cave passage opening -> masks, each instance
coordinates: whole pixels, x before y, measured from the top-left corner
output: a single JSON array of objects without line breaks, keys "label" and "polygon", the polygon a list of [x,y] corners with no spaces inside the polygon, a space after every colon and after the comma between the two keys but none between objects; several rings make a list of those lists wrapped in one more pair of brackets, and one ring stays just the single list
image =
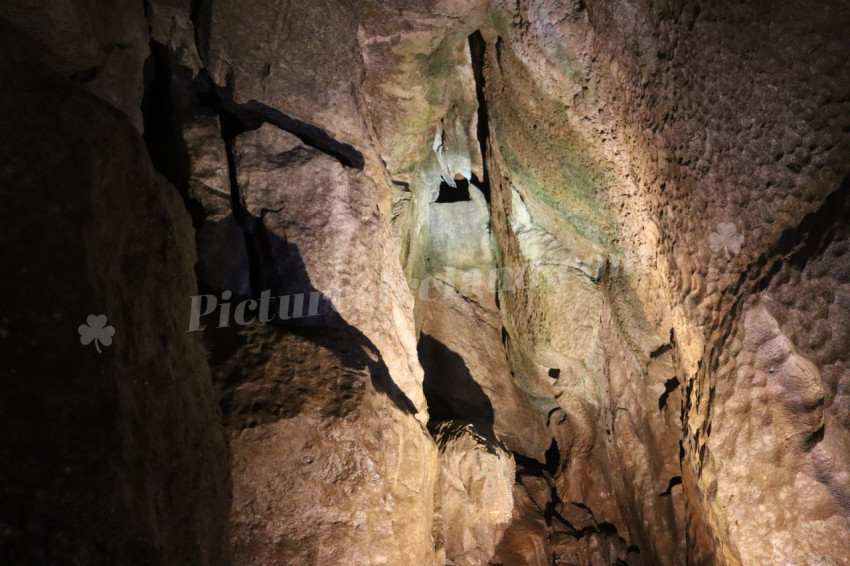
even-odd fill
[{"label": "cave passage opening", "polygon": [[438,197],[435,203],[451,203],[469,201],[471,200],[470,189],[469,191],[470,183],[467,179],[455,180],[455,188],[444,180],[440,184]]}]

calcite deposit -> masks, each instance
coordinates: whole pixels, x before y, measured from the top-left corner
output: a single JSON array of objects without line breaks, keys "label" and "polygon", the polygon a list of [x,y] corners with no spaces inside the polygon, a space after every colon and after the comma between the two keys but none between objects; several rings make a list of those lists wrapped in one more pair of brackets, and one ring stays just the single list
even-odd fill
[{"label": "calcite deposit", "polygon": [[3,131],[0,137],[4,292],[0,301],[0,411],[6,427],[0,441],[0,554],[11,564],[450,566],[850,566],[850,5],[844,0],[818,2],[650,0],[119,0],[5,0],[0,7]]}]

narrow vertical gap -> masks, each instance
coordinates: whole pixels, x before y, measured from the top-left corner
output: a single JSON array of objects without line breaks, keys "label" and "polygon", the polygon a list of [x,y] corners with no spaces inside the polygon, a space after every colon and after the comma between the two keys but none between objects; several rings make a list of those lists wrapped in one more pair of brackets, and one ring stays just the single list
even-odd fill
[{"label": "narrow vertical gap", "polygon": [[190,18],[193,24],[194,32],[194,38],[196,49],[202,61],[206,65],[208,57],[209,45],[209,33],[211,26],[212,11],[211,0],[191,0],[190,11]]},{"label": "narrow vertical gap", "polygon": [[487,45],[480,31],[476,31],[468,38],[477,98],[478,102],[477,119],[477,135],[483,162],[483,179],[480,180],[473,178],[473,182],[480,188],[489,204],[491,196],[491,188],[487,163],[487,145],[490,131],[489,124],[489,118],[485,94],[485,85],[484,68]]},{"label": "narrow vertical gap", "polygon": [[144,128],[143,138],[154,167],[178,189],[185,200],[187,196],[188,182],[188,155],[179,130],[177,117],[172,95],[172,74],[168,47],[151,39],[150,44],[151,53],[145,62],[143,71],[145,86],[141,106]]}]

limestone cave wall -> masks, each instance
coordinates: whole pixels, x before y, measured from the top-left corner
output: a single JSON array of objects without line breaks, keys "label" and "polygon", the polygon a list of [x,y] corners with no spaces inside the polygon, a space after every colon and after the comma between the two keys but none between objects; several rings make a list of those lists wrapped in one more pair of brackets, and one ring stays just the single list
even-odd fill
[{"label": "limestone cave wall", "polygon": [[806,3],[667,0],[115,0],[6,0],[0,7],[3,129],[0,138],[4,288],[0,305],[1,411],[7,426],[0,444],[0,552],[11,564],[519,566],[850,564],[850,6],[846,0]]}]

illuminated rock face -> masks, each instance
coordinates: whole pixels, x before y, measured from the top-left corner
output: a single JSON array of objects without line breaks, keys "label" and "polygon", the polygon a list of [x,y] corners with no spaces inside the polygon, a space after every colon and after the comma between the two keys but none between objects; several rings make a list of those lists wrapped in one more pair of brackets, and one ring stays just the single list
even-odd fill
[{"label": "illuminated rock face", "polygon": [[427,432],[389,387],[391,376],[374,346],[354,327],[285,329],[251,327],[211,333],[218,338],[243,344],[214,368],[214,377],[220,391],[233,459],[233,504],[230,516],[235,564],[435,564],[432,537],[435,481],[437,477],[437,449]]},{"label": "illuminated rock face", "polygon": [[[616,337],[603,330],[608,374],[601,387],[615,393],[605,413],[623,466],[614,475],[628,478],[627,496],[638,495],[632,505],[620,496],[619,509],[650,521],[624,520],[645,561],[654,552],[662,564],[674,560],[673,540],[656,527],[668,521],[663,501],[646,488],[661,475],[657,464],[680,456],[664,439],[682,440],[682,485],[656,491],[670,494],[680,538],[686,528],[690,555],[696,563],[843,563],[848,553],[846,378],[846,306],[843,301],[848,155],[847,61],[835,21],[848,21],[847,9],[833,3],[815,17],[799,6],[682,5],[653,9],[647,2],[567,4],[559,2],[502,3],[509,20],[486,71],[492,146],[501,152],[492,162],[520,195],[552,203],[585,236],[607,247],[612,284],[624,271],[637,296],[622,306],[640,305],[654,334],[673,343],[649,355],[643,402],[633,396],[634,372],[625,391],[615,375],[630,365],[629,356],[615,353]],[[514,239],[506,229],[501,248],[517,259],[525,253],[520,234]],[[629,337],[640,317],[616,315],[633,353],[641,341]],[[492,192],[507,220],[515,209],[506,187]],[[557,167],[544,157],[565,146],[576,150]],[[649,392],[665,398],[661,412],[650,413]],[[610,286],[607,295],[613,306],[630,295]],[[515,299],[513,310],[535,312],[525,296]],[[563,475],[559,494],[582,484]],[[740,26],[744,18],[764,34],[746,34]],[[659,429],[671,407],[685,419],[680,432],[678,414]],[[611,222],[616,231],[598,230]]]},{"label": "illuminated rock face", "polygon": [[463,565],[487,564],[511,521],[514,505],[512,494],[515,477],[515,464],[512,456],[486,426],[460,423],[456,421],[446,421],[434,427],[434,439],[439,449],[439,470],[435,493],[435,513],[434,538],[439,559],[448,563]]},{"label": "illuminated rock face", "polygon": [[[6,221],[10,308],[0,311],[0,342],[11,384],[3,413],[16,421],[0,445],[0,477],[11,511],[0,510],[0,548],[18,563],[58,562],[144,564],[628,565],[847,564],[850,548],[850,66],[846,40],[850,11],[842,0],[806,3],[535,0],[121,1],[107,9],[83,0],[9,0],[0,9],[8,134],[0,143],[11,206]],[[204,332],[186,333],[192,295],[218,296],[221,305],[257,304],[263,295],[317,297],[317,310],[298,317],[276,298],[273,317],[244,326],[224,309],[202,318]],[[117,333],[104,358],[69,347],[50,321],[71,333],[91,310],[105,310]],[[63,280],[74,288],[51,313],[42,301]]]}]

